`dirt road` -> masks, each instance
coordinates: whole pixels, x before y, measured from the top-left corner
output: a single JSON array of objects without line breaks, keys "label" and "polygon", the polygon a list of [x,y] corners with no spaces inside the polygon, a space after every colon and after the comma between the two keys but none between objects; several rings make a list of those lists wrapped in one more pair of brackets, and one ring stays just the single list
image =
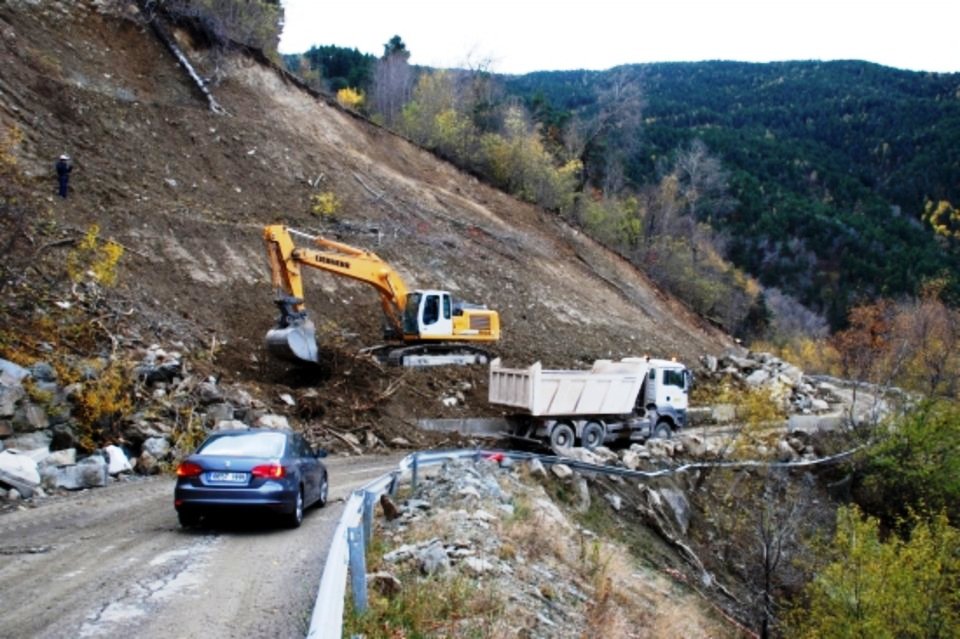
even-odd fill
[{"label": "dirt road", "polygon": [[328,458],[332,500],[325,508],[309,510],[300,529],[288,530],[267,521],[222,521],[209,528],[185,530],[180,527],[172,505],[173,479],[167,478],[136,480],[49,501],[37,507],[0,516],[0,638],[137,637],[143,639],[258,637],[305,637],[326,553],[347,494],[396,466],[401,454],[388,457]]}]

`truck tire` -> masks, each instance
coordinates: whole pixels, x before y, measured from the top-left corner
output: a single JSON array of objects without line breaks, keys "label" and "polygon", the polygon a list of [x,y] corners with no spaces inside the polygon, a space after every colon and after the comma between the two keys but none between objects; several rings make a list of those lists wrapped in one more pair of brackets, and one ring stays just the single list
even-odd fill
[{"label": "truck tire", "polygon": [[651,437],[653,438],[666,439],[671,437],[673,432],[670,422],[665,419],[661,419],[655,426]]},{"label": "truck tire", "polygon": [[592,421],[586,424],[583,429],[581,435],[581,442],[583,447],[589,450],[593,450],[604,443],[605,435],[605,431],[604,427],[600,422]]},{"label": "truck tire", "polygon": [[557,423],[551,431],[549,441],[550,447],[556,455],[562,455],[573,446],[575,436],[573,428],[568,423]]}]

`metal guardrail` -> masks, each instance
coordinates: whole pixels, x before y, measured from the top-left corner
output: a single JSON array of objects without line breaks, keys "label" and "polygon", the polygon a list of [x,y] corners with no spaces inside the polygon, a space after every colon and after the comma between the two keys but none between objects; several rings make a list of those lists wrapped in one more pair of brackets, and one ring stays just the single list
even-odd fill
[{"label": "metal guardrail", "polygon": [[353,599],[360,610],[366,609],[366,585],[365,548],[371,539],[374,507],[382,494],[394,495],[401,481],[409,474],[412,485],[416,487],[420,469],[438,465],[452,459],[475,458],[510,459],[514,461],[537,459],[545,465],[562,464],[585,473],[612,475],[628,478],[647,479],[703,468],[745,468],[749,467],[800,468],[833,463],[857,453],[857,449],[815,460],[795,462],[764,462],[756,461],[691,463],[655,471],[640,471],[617,467],[592,464],[570,458],[519,451],[472,449],[418,452],[409,455],[400,461],[397,469],[378,478],[352,493],[345,505],[329,549],[306,639],[342,639],[343,618],[348,569],[350,573]]}]

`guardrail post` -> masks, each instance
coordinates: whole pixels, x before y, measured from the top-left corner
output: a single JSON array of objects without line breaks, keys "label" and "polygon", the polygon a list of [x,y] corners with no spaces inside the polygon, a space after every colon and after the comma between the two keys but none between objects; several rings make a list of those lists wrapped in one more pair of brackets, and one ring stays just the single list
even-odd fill
[{"label": "guardrail post", "polygon": [[365,549],[363,543],[363,525],[348,528],[347,537],[349,552],[349,561],[351,584],[354,607],[361,614],[367,611],[367,589],[366,580]]},{"label": "guardrail post", "polygon": [[414,453],[411,468],[411,484],[412,490],[416,490],[417,486],[418,476],[418,461],[419,453]]},{"label": "guardrail post", "polygon": [[369,547],[372,539],[374,505],[377,499],[377,495],[371,491],[365,491],[364,495],[363,514],[364,547]]},{"label": "guardrail post", "polygon": [[399,487],[399,473],[395,470],[391,475],[391,480],[388,491],[391,497],[396,497],[397,492]]}]

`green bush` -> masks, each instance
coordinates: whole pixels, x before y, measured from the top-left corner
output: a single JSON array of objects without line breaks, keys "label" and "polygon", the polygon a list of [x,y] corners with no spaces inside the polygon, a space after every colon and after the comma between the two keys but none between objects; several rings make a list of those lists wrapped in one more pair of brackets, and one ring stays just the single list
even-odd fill
[{"label": "green bush", "polygon": [[934,512],[945,511],[955,526],[960,520],[960,403],[943,400],[923,403],[903,417],[889,424],[876,444],[869,448],[857,479],[855,497],[865,510],[891,524],[906,516],[909,508],[924,509]]},{"label": "green bush", "polygon": [[786,636],[801,638],[917,638],[934,639],[960,636],[960,591],[957,586],[960,575],[960,531],[950,526],[945,515],[941,514],[928,521],[912,515],[906,521],[910,534],[904,539],[895,536],[883,537],[879,520],[864,516],[856,507],[840,509],[837,516],[837,531],[825,550],[829,561],[808,585],[803,599],[792,612]]}]

